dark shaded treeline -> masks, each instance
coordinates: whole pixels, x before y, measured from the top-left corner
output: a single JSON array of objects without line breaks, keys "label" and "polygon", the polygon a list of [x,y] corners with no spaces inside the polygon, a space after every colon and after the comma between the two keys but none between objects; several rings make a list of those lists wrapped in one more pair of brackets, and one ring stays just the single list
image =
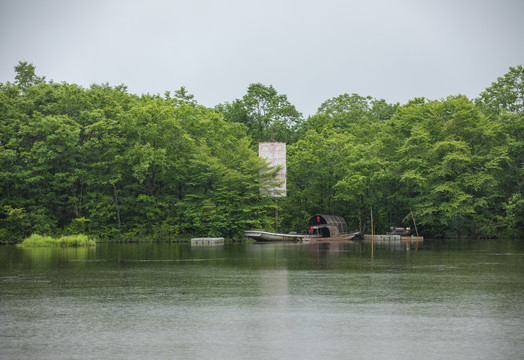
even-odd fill
[{"label": "dark shaded treeline", "polygon": [[389,226],[412,226],[412,212],[422,235],[430,237],[471,237],[522,236],[524,209],[523,191],[524,69],[520,66],[513,68],[473,101],[459,95],[436,101],[415,99],[404,105],[392,104],[369,97],[345,94],[324,102],[314,116],[304,119],[288,100],[271,86],[252,84],[244,97],[211,109],[201,106],[183,88],[171,94],[138,96],[127,92],[125,86],[92,85],[88,90],[73,84],[48,82],[36,75],[31,64],[20,62],[15,68],[15,83],[0,84],[0,242],[15,242],[32,233],[56,234],[85,232],[103,238],[134,239],[148,237],[170,239],[189,235],[239,237],[246,228],[273,228],[273,199],[260,197],[259,188],[265,164],[257,158],[257,142],[274,139],[288,143],[288,196],[278,200],[281,231],[303,231],[306,220],[315,213],[330,213],[345,216],[350,228],[370,231],[369,215],[372,207],[377,232],[386,231]]}]

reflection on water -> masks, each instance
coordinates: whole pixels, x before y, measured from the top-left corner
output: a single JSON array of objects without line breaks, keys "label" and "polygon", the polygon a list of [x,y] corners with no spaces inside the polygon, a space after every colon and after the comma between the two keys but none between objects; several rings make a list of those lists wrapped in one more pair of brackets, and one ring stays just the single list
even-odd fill
[{"label": "reflection on water", "polygon": [[524,252],[521,242],[488,241],[480,242],[404,244],[368,243],[238,244],[207,248],[173,244],[99,244],[96,248],[70,249],[23,249],[10,246],[0,247],[0,359],[77,359],[98,358],[125,359],[205,358],[226,359],[322,358],[337,359],[468,359],[518,359],[524,350]]},{"label": "reflection on water", "polygon": [[82,263],[94,259],[96,254],[94,247],[66,247],[60,248],[42,247],[40,248],[20,248],[21,261],[25,266],[34,267],[46,267],[58,264],[64,264],[71,261],[78,261]]}]

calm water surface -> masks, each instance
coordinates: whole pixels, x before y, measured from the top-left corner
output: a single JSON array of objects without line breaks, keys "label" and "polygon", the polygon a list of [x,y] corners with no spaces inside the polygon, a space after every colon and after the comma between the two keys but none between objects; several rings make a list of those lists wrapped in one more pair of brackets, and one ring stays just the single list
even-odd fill
[{"label": "calm water surface", "polygon": [[375,245],[373,251],[368,243],[342,244],[237,244],[216,247],[192,247],[186,244],[100,244],[94,249],[23,249],[12,246],[0,247],[0,359],[346,359],[522,359],[524,352],[524,249],[522,242],[484,241],[475,243],[440,243]]}]

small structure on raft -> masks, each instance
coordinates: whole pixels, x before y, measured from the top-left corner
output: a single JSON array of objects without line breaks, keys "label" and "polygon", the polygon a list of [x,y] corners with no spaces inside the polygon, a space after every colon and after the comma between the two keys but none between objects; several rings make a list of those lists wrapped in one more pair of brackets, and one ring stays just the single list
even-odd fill
[{"label": "small structure on raft", "polygon": [[307,224],[307,234],[314,237],[326,238],[337,237],[343,234],[348,234],[347,225],[345,219],[339,216],[331,215],[317,215],[312,217],[311,217]]},{"label": "small structure on raft", "polygon": [[424,240],[423,236],[415,236],[411,234],[411,227],[402,228],[404,227],[390,227],[390,231],[385,234],[376,234],[372,235],[366,234],[364,236],[364,240],[369,241],[377,240],[380,241],[390,241],[394,240],[399,241],[404,241],[421,242]]},{"label": "small structure on raft", "polygon": [[252,230],[245,231],[246,237],[259,241],[341,241],[353,239],[360,232],[348,232],[346,222],[343,217],[332,215],[315,215],[310,218],[307,224],[306,234],[298,234],[294,233],[288,234],[284,234]]}]

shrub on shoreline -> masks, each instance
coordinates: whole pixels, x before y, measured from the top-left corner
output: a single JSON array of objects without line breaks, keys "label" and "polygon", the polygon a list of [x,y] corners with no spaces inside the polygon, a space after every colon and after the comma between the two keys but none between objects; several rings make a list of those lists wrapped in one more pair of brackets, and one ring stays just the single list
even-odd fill
[{"label": "shrub on shoreline", "polygon": [[95,246],[96,242],[93,240],[88,238],[88,236],[83,234],[77,235],[63,236],[59,238],[55,238],[44,235],[34,234],[24,240],[19,246],[26,247],[72,247]]}]

